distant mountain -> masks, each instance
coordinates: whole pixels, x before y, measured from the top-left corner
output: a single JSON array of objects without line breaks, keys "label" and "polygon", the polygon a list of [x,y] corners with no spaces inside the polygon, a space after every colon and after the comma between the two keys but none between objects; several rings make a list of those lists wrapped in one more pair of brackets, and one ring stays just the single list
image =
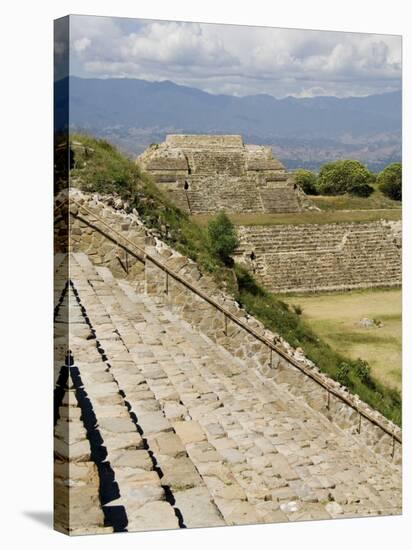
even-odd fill
[{"label": "distant mountain", "polygon": [[[178,85],[170,81],[152,82],[135,79],[83,79],[70,76],[70,124],[72,128],[81,129],[116,142],[122,149],[132,155],[140,154],[150,143],[162,141],[167,133],[238,133],[243,135],[245,142],[272,145],[275,154],[291,168],[304,165],[315,168],[327,160],[345,157],[359,158],[373,168],[401,158],[401,91],[359,98],[314,97],[301,99],[290,97],[279,99],[264,94],[241,97],[210,94],[195,88]],[[62,80],[56,83],[56,94],[66,86]]]}]

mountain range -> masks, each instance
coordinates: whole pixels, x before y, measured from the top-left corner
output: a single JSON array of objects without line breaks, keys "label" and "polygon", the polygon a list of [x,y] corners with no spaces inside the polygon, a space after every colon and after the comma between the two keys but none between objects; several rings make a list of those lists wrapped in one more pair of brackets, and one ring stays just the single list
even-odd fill
[{"label": "mountain range", "polygon": [[[323,162],[340,158],[357,158],[374,170],[379,170],[390,162],[399,161],[401,157],[401,139],[402,101],[401,91],[361,97],[323,97],[302,98],[288,97],[280,99],[264,94],[241,97],[211,94],[195,88],[179,85],[169,81],[153,82],[137,79],[87,79],[70,76],[70,127],[75,130],[82,130],[114,142],[125,152],[132,156],[139,154],[151,143],[162,141],[167,133],[193,133],[242,134],[244,142],[270,145],[275,155],[290,169],[301,166],[317,170]],[[63,97],[68,84],[64,79],[55,83],[55,98]],[[58,127],[63,111],[63,103],[56,106],[55,119]]]}]

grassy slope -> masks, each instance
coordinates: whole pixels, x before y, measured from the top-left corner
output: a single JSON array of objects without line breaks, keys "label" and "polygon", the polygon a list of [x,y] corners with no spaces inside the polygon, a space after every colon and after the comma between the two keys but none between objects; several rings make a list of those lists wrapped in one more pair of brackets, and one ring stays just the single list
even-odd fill
[{"label": "grassy slope", "polygon": [[[194,260],[205,270],[212,273],[218,283],[234,296],[250,313],[258,318],[269,328],[279,333],[293,346],[302,347],[307,356],[318,365],[322,371],[336,379],[338,365],[347,359],[339,354],[326,342],[317,336],[307,324],[283,302],[259,286],[249,273],[239,266],[235,266],[238,284],[234,286],[233,273],[211,254],[206,230],[191,220],[189,216],[174,206],[154,184],[147,175],[143,174],[137,166],[123,156],[107,142],[76,134],[72,137],[73,148],[73,166],[71,172],[71,184],[90,192],[111,193],[116,192],[129,201],[130,208],[136,208],[145,224],[149,227],[157,229],[167,243]],[[363,399],[386,416],[399,424],[401,420],[400,396],[398,392],[385,387],[377,382],[373,390],[362,382],[353,370],[350,375],[349,388]]]}]

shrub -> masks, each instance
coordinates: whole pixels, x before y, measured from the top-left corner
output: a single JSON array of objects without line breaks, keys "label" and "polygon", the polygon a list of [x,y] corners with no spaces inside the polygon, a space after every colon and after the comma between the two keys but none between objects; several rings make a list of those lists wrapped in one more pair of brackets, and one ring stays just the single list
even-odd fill
[{"label": "shrub", "polygon": [[221,211],[208,223],[208,234],[210,246],[212,253],[226,265],[233,265],[233,260],[231,257],[238,245],[238,241],[235,228],[225,212]]},{"label": "shrub", "polygon": [[391,199],[401,201],[402,199],[402,167],[401,163],[392,163],[383,169],[379,174],[377,178],[377,182],[382,193]]},{"label": "shrub", "polygon": [[373,191],[373,187],[369,184],[374,182],[374,175],[362,165],[359,161],[353,160],[340,160],[323,165],[320,171],[318,181],[318,189],[320,193],[327,195],[341,195],[347,193],[365,197],[370,195]]},{"label": "shrub", "polygon": [[371,378],[371,370],[369,364],[365,361],[361,359],[357,359],[353,364],[354,366],[354,370],[356,374],[361,381],[361,382],[365,384],[369,387],[373,387],[373,381]]},{"label": "shrub", "polygon": [[308,170],[302,169],[297,169],[293,174],[294,180],[301,188],[306,194],[311,195],[318,195],[317,184],[317,179],[316,175],[312,172]]},{"label": "shrub", "polygon": [[345,362],[342,362],[338,364],[337,369],[337,373],[336,377],[338,382],[343,385],[345,386],[349,386],[349,376],[351,368],[349,363]]},{"label": "shrub", "polygon": [[292,307],[294,311],[297,315],[301,315],[303,312],[303,308],[298,304],[292,304]]}]

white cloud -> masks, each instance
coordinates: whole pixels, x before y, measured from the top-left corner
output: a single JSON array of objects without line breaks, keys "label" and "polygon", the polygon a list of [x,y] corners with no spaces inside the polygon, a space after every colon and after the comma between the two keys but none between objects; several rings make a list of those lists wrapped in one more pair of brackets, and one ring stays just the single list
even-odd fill
[{"label": "white cloud", "polygon": [[170,63],[187,67],[190,64],[215,66],[228,65],[236,60],[226,52],[222,39],[218,37],[208,38],[203,31],[202,26],[196,23],[191,24],[170,22],[156,22],[144,27],[141,33],[132,33],[127,36],[121,49],[123,58],[134,60],[138,63],[147,62],[163,64]]},{"label": "white cloud", "polygon": [[128,20],[115,18],[74,16],[71,23],[72,59],[73,75],[99,77],[128,77],[155,80],[169,79],[179,84],[192,86],[214,93],[225,93],[239,95],[266,93],[279,97],[290,95],[300,96],[323,95],[365,95],[399,89],[401,84],[401,38],[394,36],[240,26],[140,20]]},{"label": "white cloud", "polygon": [[88,37],[84,37],[73,41],[73,47],[76,52],[82,52],[87,49],[90,45],[91,41]]}]

